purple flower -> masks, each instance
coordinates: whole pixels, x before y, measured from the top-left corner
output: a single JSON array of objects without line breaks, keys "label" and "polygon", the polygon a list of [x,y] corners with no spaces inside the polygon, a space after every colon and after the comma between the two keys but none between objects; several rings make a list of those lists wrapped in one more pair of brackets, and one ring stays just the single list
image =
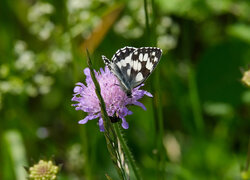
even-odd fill
[{"label": "purple flower", "polygon": [[[136,105],[141,107],[146,110],[145,106],[141,102],[137,101],[145,95],[152,97],[152,96],[149,92],[142,90],[138,90],[143,84],[137,87],[132,90],[132,98],[128,98],[125,92],[120,88],[118,80],[111,72],[106,65],[105,69],[104,71],[101,67],[100,72],[95,72],[95,75],[100,85],[101,90],[101,94],[103,98],[106,105],[106,109],[108,116],[112,117],[114,116],[119,117],[122,121],[122,127],[127,130],[129,126],[124,117],[133,113],[126,106],[132,105]],[[99,104],[99,100],[95,92],[95,87],[91,77],[89,68],[85,68],[84,73],[86,76],[86,86],[82,83],[78,82],[75,87],[73,96],[72,101],[76,101],[78,103],[71,105],[77,110],[81,110],[89,114],[83,119],[79,121],[79,124],[84,124],[93,119],[99,118],[99,123],[100,131],[104,131],[103,120],[101,116],[101,109]]]}]

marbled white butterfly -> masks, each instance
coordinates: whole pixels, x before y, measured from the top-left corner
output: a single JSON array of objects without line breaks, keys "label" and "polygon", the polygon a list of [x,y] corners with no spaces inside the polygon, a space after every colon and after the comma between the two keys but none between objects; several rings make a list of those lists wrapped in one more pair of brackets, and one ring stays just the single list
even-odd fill
[{"label": "marbled white butterfly", "polygon": [[119,49],[113,56],[111,60],[110,60],[104,56],[102,56],[102,58],[104,62],[109,68],[114,75],[118,78],[120,82],[120,86],[127,95],[129,97],[131,97],[132,93],[132,89],[138,86],[144,82],[149,76],[155,68],[159,61],[162,54],[162,50],[158,48],[154,47],[142,47],[140,48],[130,47],[126,47]]}]

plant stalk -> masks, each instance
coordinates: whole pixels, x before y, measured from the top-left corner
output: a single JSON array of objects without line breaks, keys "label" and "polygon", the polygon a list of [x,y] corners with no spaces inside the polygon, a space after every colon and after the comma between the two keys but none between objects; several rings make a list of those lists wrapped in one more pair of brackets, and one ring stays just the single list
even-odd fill
[{"label": "plant stalk", "polygon": [[135,163],[135,161],[132,154],[127,145],[125,141],[125,140],[122,135],[121,130],[118,123],[114,123],[114,127],[117,137],[118,138],[122,148],[129,163],[134,173],[135,177],[139,180],[143,179],[142,178],[139,172],[138,168]]},{"label": "plant stalk", "polygon": [[103,120],[104,128],[105,129],[104,134],[106,141],[108,150],[110,154],[110,156],[116,168],[118,174],[120,178],[126,180],[126,174],[121,162],[121,158],[119,155],[118,143],[117,136],[113,128],[112,124],[108,115],[106,111],[106,108],[105,103],[101,95],[101,91],[100,86],[95,76],[94,70],[93,70],[91,61],[90,56],[88,50],[86,50],[87,54],[87,60],[88,66],[90,70],[91,77],[94,83],[95,87],[96,94],[100,102],[101,112]]}]

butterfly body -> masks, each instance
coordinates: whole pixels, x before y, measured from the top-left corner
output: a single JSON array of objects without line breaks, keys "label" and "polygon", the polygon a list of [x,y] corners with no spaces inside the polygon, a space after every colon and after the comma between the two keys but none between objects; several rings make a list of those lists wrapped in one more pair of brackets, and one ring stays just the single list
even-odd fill
[{"label": "butterfly body", "polygon": [[128,96],[129,97],[131,97],[133,88],[137,87],[145,81],[153,71],[158,63],[160,59],[162,52],[162,50],[158,48],[154,47],[144,47],[138,48],[130,47],[126,46],[126,47],[119,49],[113,56],[111,60],[111,61],[107,58],[105,56],[101,56],[104,62],[109,68],[113,74],[117,77],[120,83],[120,86],[123,90]]}]

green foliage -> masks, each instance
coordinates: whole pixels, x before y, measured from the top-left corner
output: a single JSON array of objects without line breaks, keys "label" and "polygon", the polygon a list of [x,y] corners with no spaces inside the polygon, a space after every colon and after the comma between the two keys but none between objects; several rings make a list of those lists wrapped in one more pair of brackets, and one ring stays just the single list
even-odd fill
[{"label": "green foliage", "polygon": [[[250,2],[242,0],[211,0],[207,1],[199,0],[147,0],[147,14],[144,10],[144,1],[95,0],[91,1],[73,0],[58,1],[26,0],[14,1],[2,0],[0,8],[0,116],[1,121],[0,130],[0,179],[25,179],[22,168],[32,165],[40,159],[53,159],[57,165],[63,164],[59,174],[60,179],[117,179],[117,175],[106,147],[104,135],[99,130],[96,119],[80,126],[77,122],[86,116],[83,112],[75,111],[71,101],[74,84],[85,79],[82,71],[87,65],[83,47],[87,46],[93,48],[91,56],[94,70],[104,66],[100,56],[103,54],[110,58],[116,50],[125,46],[157,46],[163,49],[163,55],[161,61],[153,74],[147,81],[144,88],[154,95],[154,99],[146,98],[142,100],[148,111],[135,107],[130,107],[134,113],[126,118],[131,127],[123,133],[144,179],[241,179],[249,178],[249,169],[247,169],[247,156],[249,137],[250,117],[250,90],[241,83],[242,75],[240,69],[247,70],[250,56]],[[145,13],[148,17],[148,26],[146,30]]]}]

